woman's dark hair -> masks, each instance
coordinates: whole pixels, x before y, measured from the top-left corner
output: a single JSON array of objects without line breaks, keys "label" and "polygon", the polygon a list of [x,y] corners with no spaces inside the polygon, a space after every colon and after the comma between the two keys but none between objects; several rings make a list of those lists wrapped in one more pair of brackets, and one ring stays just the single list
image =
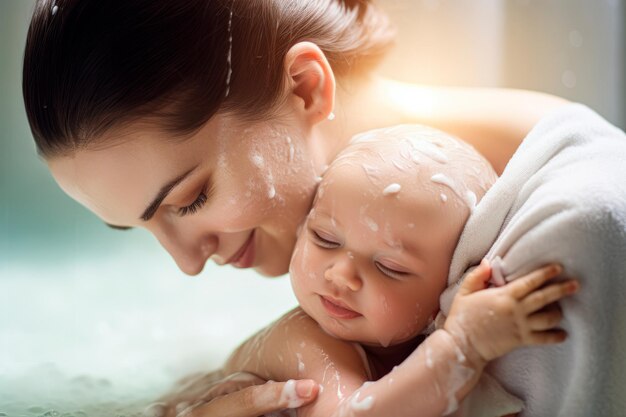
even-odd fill
[{"label": "woman's dark hair", "polygon": [[282,90],[284,57],[289,48],[299,41],[311,41],[321,48],[338,78],[367,70],[377,63],[393,40],[393,34],[385,15],[365,0],[41,0],[36,3],[26,42],[23,72],[23,92],[28,119],[40,154],[45,157],[67,154],[91,144],[110,129],[143,118],[154,120],[157,127],[179,138],[195,132],[219,110],[235,111],[250,120],[262,117],[275,105]]}]

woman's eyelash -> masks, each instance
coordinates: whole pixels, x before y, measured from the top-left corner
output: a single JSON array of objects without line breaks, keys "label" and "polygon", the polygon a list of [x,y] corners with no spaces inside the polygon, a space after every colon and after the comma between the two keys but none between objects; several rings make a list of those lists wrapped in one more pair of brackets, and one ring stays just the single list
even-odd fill
[{"label": "woman's eyelash", "polygon": [[181,207],[178,211],[179,216],[183,217],[189,214],[193,214],[195,213],[204,206],[208,199],[206,192],[202,190],[194,202],[187,206]]},{"label": "woman's eyelash", "polygon": [[380,270],[383,274],[395,279],[399,279],[404,277],[408,274],[407,273],[399,271],[394,270],[387,267],[379,262],[375,262],[376,267]]},{"label": "woman's eyelash", "polygon": [[313,233],[315,243],[319,246],[323,248],[329,249],[333,249],[339,247],[339,243],[328,240],[320,236],[317,232],[312,230],[312,235]]}]

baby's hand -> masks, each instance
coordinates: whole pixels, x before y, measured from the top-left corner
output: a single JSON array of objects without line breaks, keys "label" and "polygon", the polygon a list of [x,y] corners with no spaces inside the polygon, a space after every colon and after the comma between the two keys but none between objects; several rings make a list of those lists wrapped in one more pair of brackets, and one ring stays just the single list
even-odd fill
[{"label": "baby's hand", "polygon": [[485,289],[491,273],[487,260],[483,260],[480,265],[466,277],[453,301],[450,313],[443,328],[451,334],[462,351],[472,359],[486,363],[519,347],[526,346],[558,343],[565,340],[566,332],[556,327],[562,319],[562,312],[555,302],[578,291],[579,285],[576,280],[569,280],[547,283],[562,272],[562,268],[555,264],[538,269],[501,287]]}]

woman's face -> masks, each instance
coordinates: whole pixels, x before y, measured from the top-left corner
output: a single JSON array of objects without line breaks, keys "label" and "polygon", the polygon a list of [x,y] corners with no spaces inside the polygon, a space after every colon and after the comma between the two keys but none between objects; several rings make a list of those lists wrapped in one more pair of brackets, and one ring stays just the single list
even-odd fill
[{"label": "woman's face", "polygon": [[47,161],[52,174],[64,191],[110,225],[118,227],[143,227],[150,231],[173,257],[181,270],[191,275],[200,273],[209,257],[219,264],[230,264],[241,269],[250,267],[267,276],[281,275],[287,271],[298,228],[308,212],[315,189],[317,174],[303,131],[295,122],[282,124],[263,122],[242,124],[235,116],[217,114],[199,131],[186,141],[173,141],[164,134],[133,126],[100,141],[113,144],[99,148],[79,150],[69,156],[57,157]]}]

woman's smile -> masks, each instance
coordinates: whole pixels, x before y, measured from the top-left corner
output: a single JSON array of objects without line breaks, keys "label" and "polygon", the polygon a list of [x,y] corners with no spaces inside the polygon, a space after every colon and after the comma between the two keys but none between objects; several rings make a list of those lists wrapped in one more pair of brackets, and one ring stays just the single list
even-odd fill
[{"label": "woman's smile", "polygon": [[240,268],[247,268],[251,267],[254,263],[255,257],[255,243],[254,239],[255,233],[254,229],[250,234],[249,238],[244,243],[241,247],[226,263],[235,267]]}]

